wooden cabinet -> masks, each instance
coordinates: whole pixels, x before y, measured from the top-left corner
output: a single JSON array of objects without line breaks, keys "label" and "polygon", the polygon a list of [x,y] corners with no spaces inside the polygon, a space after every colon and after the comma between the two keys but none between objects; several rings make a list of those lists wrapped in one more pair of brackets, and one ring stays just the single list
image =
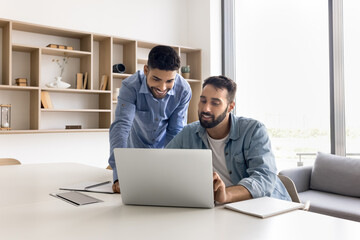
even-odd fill
[{"label": "wooden cabinet", "polygon": [[[147,57],[150,49],[159,44],[111,36],[56,28],[8,20],[0,19],[0,104],[11,104],[11,130],[0,131],[0,134],[48,132],[93,131],[107,131],[113,121],[116,104],[116,89],[120,89],[122,80],[139,70],[147,63]],[[188,112],[188,122],[197,121],[197,104],[201,90],[202,79],[201,74],[201,50],[178,46],[172,46],[181,58],[181,66],[190,65],[191,70],[189,82],[193,93]],[[46,85],[54,80],[61,73],[56,61],[60,61],[64,58],[68,59],[62,79],[72,86],[66,89],[50,88]],[[76,73],[87,73],[88,81],[85,89],[76,89]],[[48,92],[54,108],[43,108],[41,102],[42,92]],[[113,73],[112,66],[119,63],[124,64],[126,68],[124,73]],[[27,78],[27,86],[19,86],[15,83],[17,78]],[[64,49],[45,47],[49,44],[54,44],[73,47],[71,49]],[[108,81],[105,90],[100,89],[101,79],[106,74]],[[81,125],[82,129],[65,129],[65,125]]]}]

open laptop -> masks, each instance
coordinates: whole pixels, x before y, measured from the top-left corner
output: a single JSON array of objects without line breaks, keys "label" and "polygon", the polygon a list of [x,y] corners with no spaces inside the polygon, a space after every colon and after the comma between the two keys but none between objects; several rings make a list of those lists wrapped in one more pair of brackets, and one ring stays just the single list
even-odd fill
[{"label": "open laptop", "polygon": [[140,205],[172,206],[179,207],[214,208],[212,166],[212,157],[211,150],[199,149],[147,149],[115,148],[114,153],[123,204]]}]

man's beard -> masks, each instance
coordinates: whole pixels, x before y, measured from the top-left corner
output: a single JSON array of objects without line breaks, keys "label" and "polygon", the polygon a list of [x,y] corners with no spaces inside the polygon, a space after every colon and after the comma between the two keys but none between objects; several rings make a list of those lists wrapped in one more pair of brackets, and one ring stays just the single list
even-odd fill
[{"label": "man's beard", "polygon": [[[205,128],[212,128],[216,126],[224,120],[226,116],[228,108],[226,108],[224,112],[221,114],[215,119],[215,116],[209,113],[203,112],[199,113],[199,117],[200,125]],[[203,121],[201,117],[202,114],[209,116],[211,116],[212,121]]]}]

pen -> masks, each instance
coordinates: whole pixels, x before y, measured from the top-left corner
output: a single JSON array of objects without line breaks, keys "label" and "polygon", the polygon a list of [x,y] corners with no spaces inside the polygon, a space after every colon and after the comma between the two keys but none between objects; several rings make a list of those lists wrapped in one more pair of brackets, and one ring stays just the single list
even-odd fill
[{"label": "pen", "polygon": [[99,183],[92,185],[84,187],[86,188],[84,189],[88,189],[100,186],[110,183],[112,182],[110,181],[106,181],[104,182]]}]

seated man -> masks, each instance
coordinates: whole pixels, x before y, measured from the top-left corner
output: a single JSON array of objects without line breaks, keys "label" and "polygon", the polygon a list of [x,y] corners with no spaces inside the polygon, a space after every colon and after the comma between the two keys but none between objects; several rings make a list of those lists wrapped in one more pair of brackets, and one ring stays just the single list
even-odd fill
[{"label": "seated man", "polygon": [[114,192],[120,192],[113,150],[116,148],[162,148],[187,124],[187,111],[191,97],[191,89],[186,80],[177,73],[180,66],[180,57],[172,47],[159,45],[151,49],[148,58],[148,62],[143,71],[139,71],[134,74],[123,81],[118,98],[118,102],[115,114],[115,119],[110,128],[110,152],[109,163],[113,170],[113,177],[114,181],[113,188]]},{"label": "seated man", "polygon": [[226,203],[267,196],[292,201],[285,187],[277,176],[275,160],[271,148],[270,140],[264,125],[256,120],[242,117],[236,117],[231,112],[235,105],[234,99],[236,91],[236,83],[230,79],[223,76],[208,77],[204,82],[202,92],[198,106],[199,121],[193,123],[186,126],[167,146],[167,148],[208,149],[212,149],[213,166],[214,172],[213,176],[214,182],[214,199],[219,203]]}]

